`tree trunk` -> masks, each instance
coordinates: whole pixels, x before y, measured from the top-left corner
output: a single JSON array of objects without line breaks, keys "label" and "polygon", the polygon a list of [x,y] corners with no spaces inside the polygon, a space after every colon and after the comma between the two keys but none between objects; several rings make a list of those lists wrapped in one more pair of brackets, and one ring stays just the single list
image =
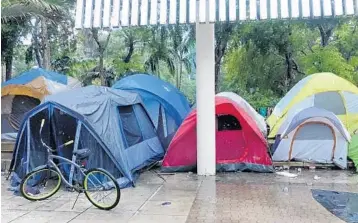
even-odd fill
[{"label": "tree trunk", "polygon": [[39,41],[39,37],[38,30],[40,29],[39,25],[40,21],[38,18],[35,23],[33,32],[32,33],[32,44],[35,56],[36,61],[38,65],[38,67],[42,68],[43,66],[42,61],[41,50],[41,46]]},{"label": "tree trunk", "polygon": [[12,71],[13,57],[13,48],[12,48],[10,49],[9,49],[4,59],[5,61],[5,81],[7,81],[11,79],[12,75]]},{"label": "tree trunk", "polygon": [[4,63],[0,64],[2,65],[1,70],[1,81],[2,83],[5,82],[6,78],[5,79],[6,71],[6,67]]},{"label": "tree trunk", "polygon": [[99,71],[99,76],[101,81],[101,85],[104,86],[109,86],[109,82],[108,80],[107,73],[104,68],[104,54],[106,49],[108,45],[111,34],[110,32],[107,37],[105,42],[103,43],[99,42],[98,29],[92,29],[92,36],[96,43],[97,43],[99,55],[99,63],[98,67]]},{"label": "tree trunk", "polygon": [[102,52],[100,52],[99,67],[99,77],[100,75],[101,85],[103,86],[107,86],[106,75],[105,77],[104,66],[104,53]]},{"label": "tree trunk", "polygon": [[49,69],[50,67],[50,46],[49,42],[47,24],[47,20],[46,18],[42,18],[41,21],[41,32],[42,50],[42,67],[45,69]]},{"label": "tree trunk", "polygon": [[14,49],[19,38],[19,35],[24,24],[23,21],[19,21],[15,23],[4,24],[5,27],[8,26],[8,29],[5,28],[1,33],[1,44],[2,48],[1,49],[1,53],[3,65],[5,65],[5,80],[7,80],[11,79],[12,73],[12,67],[13,61]]},{"label": "tree trunk", "polygon": [[329,43],[329,40],[332,35],[332,31],[334,27],[332,28],[328,28],[326,31],[322,25],[319,25],[318,27],[320,32],[321,38],[321,45],[322,47],[326,47]]},{"label": "tree trunk", "polygon": [[219,62],[215,62],[215,93],[218,93],[220,89],[219,77],[220,73],[220,69],[221,63]]},{"label": "tree trunk", "polygon": [[177,76],[178,81],[177,86],[178,90],[182,89],[181,88],[181,82],[182,76],[181,78],[182,72],[182,64],[180,59],[179,64],[178,78]]},{"label": "tree trunk", "polygon": [[125,63],[129,63],[133,54],[134,50],[134,43],[133,39],[131,39],[129,45],[128,53],[127,54],[125,58],[124,56],[123,62]]},{"label": "tree trunk", "polygon": [[295,77],[294,73],[293,72],[293,68],[292,53],[288,52],[285,54],[285,58],[287,69],[286,77],[285,86],[286,93],[291,86]]}]

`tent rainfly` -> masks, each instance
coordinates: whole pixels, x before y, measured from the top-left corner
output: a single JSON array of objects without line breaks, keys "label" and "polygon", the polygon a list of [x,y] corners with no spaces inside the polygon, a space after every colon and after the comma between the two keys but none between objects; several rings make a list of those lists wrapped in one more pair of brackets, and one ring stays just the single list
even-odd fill
[{"label": "tent rainfly", "polygon": [[351,138],[348,132],[342,123],[335,114],[326,110],[312,107],[300,111],[286,120],[279,130],[273,150],[273,154],[272,159],[275,161],[286,161],[295,160],[318,163],[333,163],[343,169],[347,168],[347,160],[348,146]]},{"label": "tent rainfly", "polygon": [[[217,171],[242,171],[246,170],[260,172],[273,172],[271,160],[267,152],[267,144],[264,137],[259,128],[254,120],[239,104],[234,101],[236,97],[230,98],[229,97],[215,96],[215,102],[217,126],[216,137],[216,167]],[[166,172],[185,171],[190,171],[195,169],[197,160],[197,137],[196,132],[197,114],[195,109],[188,116],[178,130],[169,147],[163,161],[162,170]]]},{"label": "tent rainfly", "polygon": [[53,94],[75,88],[81,87],[81,83],[77,80],[71,77],[54,72],[45,70],[40,68],[33,68],[2,84],[1,94],[2,106],[1,118],[2,123],[1,128],[2,140],[15,141],[18,129],[26,113],[41,103],[44,97],[47,95]]},{"label": "tent rainfly", "polygon": [[[71,160],[75,159],[73,152],[79,149],[88,148],[92,151],[86,164],[87,168],[97,167],[104,168],[116,177],[122,188],[134,184],[138,171],[148,165],[163,158],[165,152],[156,134],[154,126],[146,112],[138,94],[104,87],[88,86],[46,97],[45,102],[28,113],[20,129],[10,168],[14,171],[13,179],[18,181],[33,169],[46,164],[47,154],[40,141],[40,137],[50,146],[57,149],[58,154]],[[69,180],[76,180],[76,176],[68,165],[61,165]],[[42,119],[46,120],[42,136],[39,132]],[[75,142],[62,148],[57,147],[71,140]]]},{"label": "tent rainfly", "polygon": [[140,95],[147,110],[157,130],[158,135],[165,149],[166,149],[178,128],[190,111],[190,106],[188,101],[184,95],[175,87],[169,83],[162,80],[153,75],[143,74],[133,74],[120,80],[113,85],[113,88],[123,90],[134,92]]},{"label": "tent rainfly", "polygon": [[331,73],[318,73],[316,74],[310,75],[300,81],[283,97],[275,107],[272,114],[267,120],[271,130],[268,138],[274,138],[282,124],[292,112],[298,111],[306,108],[313,107],[321,108],[333,112],[340,119],[350,133],[352,133],[358,129],[358,88],[350,82],[342,78]]}]

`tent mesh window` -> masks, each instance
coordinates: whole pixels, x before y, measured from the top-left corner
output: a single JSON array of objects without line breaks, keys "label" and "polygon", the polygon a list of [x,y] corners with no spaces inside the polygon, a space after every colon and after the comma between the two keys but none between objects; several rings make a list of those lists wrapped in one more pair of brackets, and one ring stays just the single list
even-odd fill
[{"label": "tent mesh window", "polygon": [[97,140],[91,133],[86,126],[82,125],[80,133],[78,145],[78,149],[90,149],[90,154],[87,161],[85,165],[87,169],[94,168],[102,168],[108,171],[117,179],[123,176],[116,166],[113,161],[108,154],[109,151],[105,151],[105,150]]},{"label": "tent mesh window", "polygon": [[[56,145],[55,148],[57,148],[57,154],[60,156],[71,160],[73,155],[74,143],[70,144],[66,146],[59,147],[72,140],[75,140],[77,124],[77,120],[76,118],[57,108],[54,108],[52,115],[51,126],[54,141]],[[62,168],[65,177],[67,177],[70,171],[71,165],[68,163],[62,162],[61,168]]]},{"label": "tent mesh window", "polygon": [[14,129],[19,130],[19,128],[21,124],[26,113],[31,110],[35,107],[40,104],[40,100],[32,97],[20,95],[16,95],[13,99],[12,104],[12,111],[10,115],[9,116],[9,122]]},{"label": "tent mesh window", "polygon": [[227,131],[242,130],[242,128],[238,120],[234,116],[227,114],[222,114],[217,116],[218,127],[218,131]]},{"label": "tent mesh window", "polygon": [[315,107],[321,108],[332,112],[336,115],[342,115],[346,114],[345,106],[341,95],[337,92],[323,92],[315,95],[314,99],[314,103]]},{"label": "tent mesh window", "polygon": [[24,131],[24,132],[21,136],[18,143],[18,147],[16,151],[15,161],[14,172],[16,172],[21,179],[26,176],[27,160],[27,131]]},{"label": "tent mesh window", "polygon": [[119,106],[119,111],[121,122],[122,127],[125,141],[126,141],[126,147],[128,148],[139,143],[143,141],[141,130],[138,123],[136,115],[134,111],[133,106]]},{"label": "tent mesh window", "polygon": [[297,130],[298,131],[294,140],[315,140],[313,141],[322,140],[333,140],[334,138],[334,136],[331,129],[327,125],[320,123],[307,123]]},{"label": "tent mesh window", "polygon": [[147,113],[143,107],[143,106],[139,104],[134,104],[133,107],[137,122],[139,126],[143,140],[151,139],[152,138],[157,136],[155,128]]},{"label": "tent mesh window", "polygon": [[[49,113],[48,109],[44,109],[33,116],[29,119],[29,126],[30,132],[27,132],[28,137],[30,137],[30,141],[29,164],[29,171],[39,166],[47,164],[47,159],[48,155],[47,150],[42,144],[41,139],[48,145],[55,149],[54,142],[51,136],[51,132],[50,123],[48,119],[49,117]],[[40,135],[41,123],[44,118],[45,122],[42,131]]]}]

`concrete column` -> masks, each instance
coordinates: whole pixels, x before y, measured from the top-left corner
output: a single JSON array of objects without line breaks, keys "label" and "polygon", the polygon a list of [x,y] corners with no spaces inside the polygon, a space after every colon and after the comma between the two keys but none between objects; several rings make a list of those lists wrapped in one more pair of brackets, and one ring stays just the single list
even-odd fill
[{"label": "concrete column", "polygon": [[196,82],[197,115],[197,169],[198,175],[215,175],[216,171],[216,145],[215,122],[215,60],[214,49],[215,45],[214,24],[204,23],[198,23],[197,21],[196,26]]}]

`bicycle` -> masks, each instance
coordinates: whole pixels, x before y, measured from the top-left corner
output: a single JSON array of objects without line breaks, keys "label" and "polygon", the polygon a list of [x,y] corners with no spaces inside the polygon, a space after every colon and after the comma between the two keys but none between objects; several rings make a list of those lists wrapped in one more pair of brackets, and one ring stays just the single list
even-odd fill
[{"label": "bicycle", "polygon": [[[91,151],[88,149],[80,149],[72,153],[76,156],[77,163],[73,162],[70,160],[60,156],[51,154],[57,151],[54,150],[44,142],[41,136],[43,127],[45,123],[45,119],[42,119],[40,130],[40,137],[42,145],[46,148],[48,153],[47,164],[37,168],[25,176],[20,185],[20,193],[27,199],[33,201],[40,201],[49,198],[58,192],[63,181],[69,188],[78,192],[78,197],[80,193],[84,192],[88,200],[96,207],[103,210],[110,210],[118,205],[120,198],[120,188],[118,183],[112,175],[104,169],[98,168],[94,168],[87,170],[82,162],[88,158]],[[68,164],[71,164],[71,170],[76,167],[83,179],[82,184],[74,185],[68,182],[54,161],[54,159],[61,160]],[[94,200],[99,197],[96,193],[100,190],[105,191],[105,196],[101,196],[99,200]],[[108,201],[112,196],[109,195],[115,195],[112,203],[106,205],[100,202]],[[72,144],[74,140],[71,140],[57,147],[60,148]],[[41,193],[52,187],[49,193]],[[91,192],[95,192],[93,197]],[[76,200],[73,206],[74,206],[77,200]]]}]

